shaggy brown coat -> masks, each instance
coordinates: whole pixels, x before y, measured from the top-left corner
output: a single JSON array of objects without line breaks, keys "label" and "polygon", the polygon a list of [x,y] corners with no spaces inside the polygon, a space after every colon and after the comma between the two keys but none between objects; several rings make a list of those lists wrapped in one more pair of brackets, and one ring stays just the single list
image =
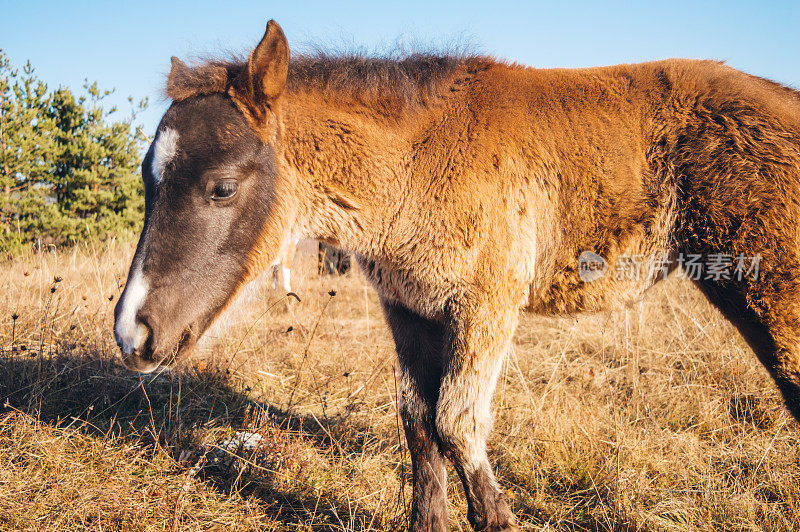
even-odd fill
[{"label": "shaggy brown coat", "polygon": [[[535,69],[481,57],[414,56],[396,61],[355,57],[290,57],[281,28],[271,22],[263,40],[245,63],[210,63],[192,69],[175,59],[166,92],[176,103],[219,93],[232,100],[262,141],[275,150],[271,209],[249,254],[243,283],[269,265],[285,242],[298,237],[316,238],[356,253],[363,271],[379,293],[397,344],[403,418],[414,467],[413,530],[447,530],[445,456],[452,461],[465,487],[471,524],[478,530],[515,529],[514,519],[494,478],[484,447],[491,425],[489,402],[521,309],[546,314],[604,310],[634,301],[660,277],[656,273],[630,278],[611,274],[626,256],[667,257],[670,271],[688,254],[760,257],[758,276],[696,280],[698,286],[739,329],[778,384],[794,416],[800,414],[800,93],[717,62],[674,59],[648,63],[584,69]],[[579,258],[587,250],[602,256],[609,266],[608,274],[588,283],[581,277]]]}]

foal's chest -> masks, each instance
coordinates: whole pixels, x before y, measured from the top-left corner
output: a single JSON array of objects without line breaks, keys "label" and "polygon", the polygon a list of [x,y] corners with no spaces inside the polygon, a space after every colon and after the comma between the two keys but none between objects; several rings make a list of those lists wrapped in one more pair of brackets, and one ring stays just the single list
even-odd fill
[{"label": "foal's chest", "polygon": [[446,304],[456,290],[453,283],[445,282],[426,282],[415,272],[392,267],[379,261],[357,256],[358,263],[367,280],[373,285],[383,302],[400,304],[425,318],[437,320],[444,313]]}]

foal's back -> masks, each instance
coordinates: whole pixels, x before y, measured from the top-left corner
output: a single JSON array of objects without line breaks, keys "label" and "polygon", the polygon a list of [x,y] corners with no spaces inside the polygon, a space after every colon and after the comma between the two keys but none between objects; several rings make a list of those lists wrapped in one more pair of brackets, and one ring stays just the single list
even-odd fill
[{"label": "foal's back", "polygon": [[[796,262],[797,237],[793,221],[799,220],[798,170],[800,166],[800,99],[796,91],[741,72],[714,61],[670,60],[649,63],[584,69],[531,69],[495,63],[477,75],[474,86],[464,92],[465,105],[452,111],[465,130],[452,138],[464,146],[446,161],[451,174],[446,178],[454,188],[459,183],[474,193],[455,196],[439,215],[461,217],[464,240],[484,248],[485,253],[474,254],[472,268],[492,284],[494,274],[525,284],[529,311],[566,313],[608,308],[637,299],[646,288],[676,267],[681,253],[769,254],[775,249],[774,262]],[[584,269],[588,251],[605,261],[605,273],[586,282]],[[747,228],[743,221],[770,226],[766,233],[782,245],[776,248]],[[493,266],[481,268],[481,255]]]}]

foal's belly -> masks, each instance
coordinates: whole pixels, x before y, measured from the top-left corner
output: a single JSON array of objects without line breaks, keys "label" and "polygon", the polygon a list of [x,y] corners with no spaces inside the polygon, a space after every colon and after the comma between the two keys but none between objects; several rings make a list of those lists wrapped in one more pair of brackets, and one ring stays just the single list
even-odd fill
[{"label": "foal's belly", "polygon": [[[619,251],[610,258],[595,257],[589,252],[576,252],[574,261],[562,259],[565,264],[548,263],[549,250],[541,246],[509,247],[509,255],[504,259],[497,255],[483,257],[482,262],[498,275],[480,278],[485,290],[497,293],[520,293],[516,300],[509,299],[508,304],[532,313],[547,314],[570,314],[618,309],[639,301],[647,290],[674,270],[676,262],[665,260],[661,267],[649,265],[647,261],[664,254],[663,247],[656,242],[641,242],[627,251]],[[384,302],[400,304],[423,317],[437,321],[445,315],[447,303],[460,293],[459,287],[476,286],[477,279],[463,279],[459,276],[435,275],[445,269],[432,257],[424,264],[417,263],[414,268],[405,269],[374,259],[357,256],[357,260],[366,278],[374,287]],[[625,266],[632,256],[639,261],[638,266]],[[466,266],[458,270],[466,274],[475,270]],[[534,257],[528,261],[513,258],[523,256]]]},{"label": "foal's belly", "polygon": [[543,314],[567,314],[613,310],[623,308],[641,300],[648,289],[671,274],[678,264],[673,260],[658,258],[663,256],[663,251],[650,254],[637,255],[639,263],[627,256],[622,255],[606,262],[597,260],[597,265],[585,264],[597,258],[587,255],[579,258],[576,266],[557,269],[545,282],[531,283],[525,311]]}]

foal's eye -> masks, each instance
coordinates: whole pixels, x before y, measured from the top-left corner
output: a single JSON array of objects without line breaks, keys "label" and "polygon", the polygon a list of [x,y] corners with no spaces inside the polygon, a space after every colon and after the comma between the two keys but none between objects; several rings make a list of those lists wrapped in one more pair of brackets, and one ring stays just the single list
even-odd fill
[{"label": "foal's eye", "polygon": [[238,184],[236,180],[232,179],[225,179],[217,182],[213,189],[211,198],[214,200],[220,200],[232,198],[238,192]]}]

